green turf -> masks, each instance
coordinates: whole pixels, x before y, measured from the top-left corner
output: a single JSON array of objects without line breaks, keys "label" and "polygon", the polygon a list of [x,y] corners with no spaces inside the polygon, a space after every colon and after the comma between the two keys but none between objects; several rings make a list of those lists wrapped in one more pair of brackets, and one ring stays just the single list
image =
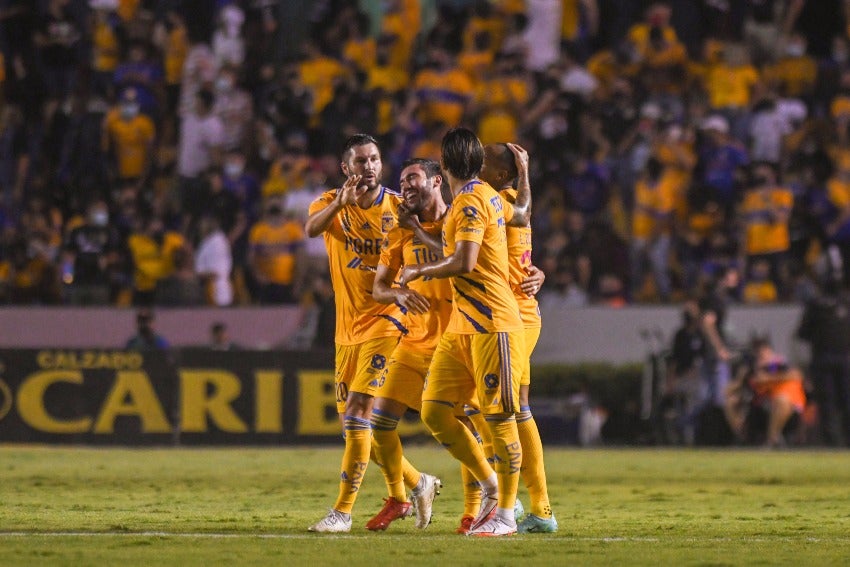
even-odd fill
[{"label": "green turf", "polygon": [[174,449],[150,450],[0,447],[0,542],[0,565],[214,565],[443,565],[683,565],[850,565],[850,452],[800,452],[636,450],[546,450],[551,500],[561,527],[557,534],[519,536],[495,540],[462,537],[453,534],[461,509],[459,472],[447,453],[436,447],[415,447],[407,451],[414,464],[443,478],[445,487],[435,506],[435,520],[426,531],[415,530],[411,520],[395,522],[387,533],[369,533],[362,526],[379,509],[384,490],[379,471],[371,466],[359,497],[351,535],[333,536],[307,533],[305,527],[319,519],[333,502],[341,447],[286,449]]}]

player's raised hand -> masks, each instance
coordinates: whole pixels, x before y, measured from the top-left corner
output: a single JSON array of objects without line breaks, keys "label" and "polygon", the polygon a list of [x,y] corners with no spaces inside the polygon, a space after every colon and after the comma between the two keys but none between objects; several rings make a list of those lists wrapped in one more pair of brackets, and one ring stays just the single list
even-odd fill
[{"label": "player's raised hand", "polygon": [[412,213],[408,207],[403,203],[398,205],[397,218],[397,222],[399,226],[410,230],[414,230],[420,226],[420,222],[418,216]]},{"label": "player's raised hand", "polygon": [[545,280],[545,273],[534,265],[530,265],[526,270],[527,276],[520,284],[520,288],[522,292],[531,297],[536,295],[542,286],[542,285]]},{"label": "player's raised hand", "polygon": [[362,178],[362,175],[350,175],[344,184],[337,194],[337,198],[340,204],[344,206],[350,205],[356,202],[358,186]]},{"label": "player's raised hand", "polygon": [[507,146],[514,155],[517,168],[519,173],[521,174],[528,171],[529,163],[529,156],[527,151],[518,144],[506,143]]},{"label": "player's raised hand", "polygon": [[407,309],[408,312],[412,314],[423,314],[429,310],[430,304],[426,298],[417,292],[408,288],[399,288],[396,295],[398,304]]},{"label": "player's raised hand", "polygon": [[420,277],[419,271],[417,266],[413,265],[405,265],[402,269],[399,278],[399,282],[400,286],[405,287],[409,283],[414,280]]}]

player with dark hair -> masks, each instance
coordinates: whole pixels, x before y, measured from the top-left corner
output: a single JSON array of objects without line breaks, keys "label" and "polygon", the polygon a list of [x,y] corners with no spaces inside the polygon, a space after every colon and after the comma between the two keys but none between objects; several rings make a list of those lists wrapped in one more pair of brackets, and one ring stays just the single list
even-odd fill
[{"label": "player with dark hair", "polygon": [[[442,168],[454,198],[443,228],[444,258],[435,262],[405,265],[399,281],[403,287],[420,278],[452,278],[453,293],[451,318],[432,359],[422,403],[422,418],[437,440],[471,471],[482,487],[482,507],[468,534],[484,536],[510,535],[516,532],[514,511],[522,454],[515,416],[519,408],[519,380],[524,349],[523,326],[518,306],[508,283],[508,253],[505,229],[508,209],[494,189],[477,178],[483,163],[484,150],[474,133],[464,128],[454,128],[444,136],[441,151]],[[496,472],[489,464],[482,449],[473,436],[454,416],[454,407],[473,399],[477,400],[491,434],[494,450]]]},{"label": "player with dark hair", "polygon": [[[341,417],[345,441],[339,492],[335,505],[325,517],[308,529],[319,532],[349,532],[351,527],[351,512],[369,461],[371,445],[371,413],[374,394],[380,377],[401,335],[409,333],[402,323],[402,313],[397,305],[376,303],[371,295],[376,269],[388,233],[396,224],[397,210],[402,198],[397,192],[381,185],[382,161],[377,141],[369,135],[357,134],[348,139],[343,149],[341,168],[347,179],[342,188],[327,191],[311,204],[305,229],[309,237],[323,235],[328,252],[330,271],[336,306],[336,335],[335,381],[338,413]],[[403,460],[405,484],[414,488],[424,476]]]},{"label": "player with dark hair", "polygon": [[[520,378],[519,411],[516,418],[520,441],[523,449],[521,476],[528,489],[531,502],[531,511],[518,525],[518,532],[555,532],[558,526],[550,506],[543,457],[543,447],[538,428],[531,411],[529,400],[530,376],[530,357],[539,339],[542,323],[538,302],[534,296],[539,288],[537,282],[527,283],[528,276],[540,270],[531,264],[532,238],[532,226],[528,223],[521,227],[507,226],[507,235],[511,288],[518,304],[524,326],[525,354],[522,360],[522,374]],[[514,187],[528,186],[528,154],[516,146],[507,144],[490,144],[484,147],[485,154],[484,165],[479,176],[510,202],[517,202],[518,191]]]},{"label": "player with dark hair", "polygon": [[[369,530],[385,530],[394,519],[406,517],[411,511],[411,503],[407,501],[402,480],[402,446],[397,430],[400,419],[408,408],[420,412],[425,375],[435,348],[448,322],[451,312],[452,289],[448,279],[417,280],[408,287],[393,286],[395,277],[403,265],[423,263],[439,259],[412,230],[407,219],[415,215],[417,228],[433,236],[440,234],[447,207],[440,193],[442,178],[439,165],[432,160],[413,159],[404,161],[399,183],[404,201],[399,207],[399,224],[387,234],[387,247],[383,250],[373,285],[373,298],[380,303],[399,305],[407,316],[405,324],[409,332],[403,336],[393,352],[381,377],[372,414],[372,422],[375,454],[386,480],[389,495],[383,508],[366,526]],[[431,520],[431,498],[416,503],[416,527],[425,529]],[[423,489],[436,493],[440,486],[440,480],[424,474],[425,481]]]}]

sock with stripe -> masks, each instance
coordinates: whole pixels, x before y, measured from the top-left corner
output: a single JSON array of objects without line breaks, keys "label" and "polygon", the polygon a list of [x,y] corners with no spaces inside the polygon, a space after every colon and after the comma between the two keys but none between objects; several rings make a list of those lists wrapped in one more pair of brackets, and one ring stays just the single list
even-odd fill
[{"label": "sock with stripe", "polygon": [[543,449],[539,431],[529,406],[523,406],[516,416],[517,426],[522,452],[521,477],[528,490],[530,499],[531,513],[542,518],[549,518],[552,514],[549,500],[543,455]]},{"label": "sock with stripe", "polygon": [[443,445],[455,458],[468,467],[473,476],[481,482],[489,482],[493,474],[492,468],[488,463],[481,447],[467,427],[461,424],[454,415],[453,404],[436,401],[423,401],[422,407],[421,418],[437,441]]},{"label": "sock with stripe", "polygon": [[505,509],[513,509],[517,495],[522,461],[522,448],[519,441],[516,421],[513,415],[508,417],[500,416],[487,416],[486,420],[492,434],[495,452],[495,469],[498,479],[499,488],[498,507]]},{"label": "sock with stripe", "polygon": [[345,416],[343,423],[345,438],[345,449],[342,461],[339,494],[334,507],[337,511],[350,514],[353,508],[357,495],[368,465],[371,445],[371,426],[369,421],[361,418]]},{"label": "sock with stripe", "polygon": [[483,414],[478,409],[466,407],[465,414],[472,423],[482,443],[482,448],[487,459],[491,466],[494,464],[494,456],[493,441],[489,426],[487,424]]},{"label": "sock with stripe", "polygon": [[403,478],[403,451],[401,441],[397,431],[400,416],[395,416],[373,408],[371,420],[373,436],[372,450],[373,454],[373,460],[380,465],[388,490],[388,495],[401,502],[406,501],[406,493]]}]

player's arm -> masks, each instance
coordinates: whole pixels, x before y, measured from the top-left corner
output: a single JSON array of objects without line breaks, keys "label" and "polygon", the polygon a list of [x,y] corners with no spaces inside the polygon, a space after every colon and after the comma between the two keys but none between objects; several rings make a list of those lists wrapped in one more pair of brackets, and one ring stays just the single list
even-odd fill
[{"label": "player's arm", "polygon": [[527,151],[517,144],[508,143],[507,146],[514,155],[518,173],[517,186],[517,194],[516,199],[513,204],[513,217],[507,220],[507,225],[517,227],[525,227],[529,225],[531,216],[531,193],[529,177],[529,159]]},{"label": "player's arm", "polygon": [[473,241],[459,240],[454,253],[438,261],[430,263],[409,266],[405,266],[402,270],[400,281],[401,285],[405,286],[410,282],[421,277],[442,278],[454,277],[470,273],[476,267],[481,244]]},{"label": "player's arm", "polygon": [[308,236],[312,238],[322,234],[330,228],[338,212],[346,206],[355,202],[356,188],[362,176],[355,175],[348,178],[342,188],[338,190],[334,199],[325,207],[311,214],[308,218],[305,224],[305,231]]},{"label": "player's arm", "polygon": [[426,312],[430,307],[429,300],[414,290],[404,287],[393,287],[393,280],[397,272],[385,264],[381,263],[377,267],[376,276],[373,283],[372,296],[378,303],[387,304],[397,304],[407,309],[410,314],[421,314]]}]

